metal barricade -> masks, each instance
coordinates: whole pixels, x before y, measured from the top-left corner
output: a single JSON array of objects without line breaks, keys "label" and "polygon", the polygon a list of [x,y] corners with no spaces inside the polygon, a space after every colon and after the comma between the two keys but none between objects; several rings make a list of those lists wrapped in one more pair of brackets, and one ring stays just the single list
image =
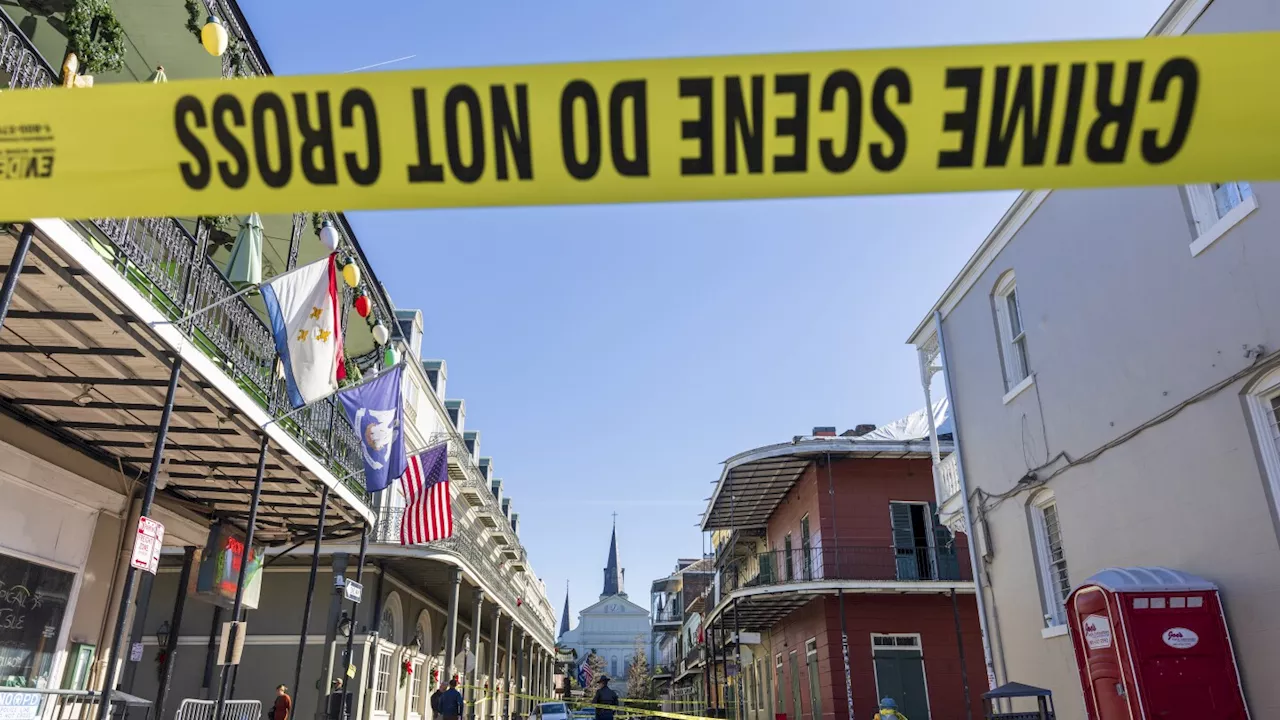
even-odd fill
[{"label": "metal barricade", "polygon": [[[262,703],[257,700],[226,700],[224,704],[222,720],[261,720],[262,714]],[[180,705],[173,720],[212,720],[216,704],[215,700],[184,699]]]},{"label": "metal barricade", "polygon": [[[94,720],[101,704],[101,694],[95,691],[0,687],[0,715],[11,720]],[[144,712],[133,712],[129,720],[150,720],[151,701],[118,691],[112,691],[111,711],[112,717],[122,717],[127,710],[140,709]]]}]

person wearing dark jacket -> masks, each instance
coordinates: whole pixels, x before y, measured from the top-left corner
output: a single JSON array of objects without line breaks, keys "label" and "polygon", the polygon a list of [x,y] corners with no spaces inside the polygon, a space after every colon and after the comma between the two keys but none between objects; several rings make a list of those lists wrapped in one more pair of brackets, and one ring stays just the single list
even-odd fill
[{"label": "person wearing dark jacket", "polygon": [[464,702],[462,694],[457,689],[457,678],[449,680],[449,688],[441,696],[439,701],[441,713],[446,720],[459,720],[463,714],[464,710]]},{"label": "person wearing dark jacket", "polygon": [[602,676],[599,682],[601,686],[595,694],[592,703],[595,707],[595,720],[614,720],[614,711],[601,706],[619,706],[619,699],[617,693],[608,686],[609,680],[608,676]]},{"label": "person wearing dark jacket", "polygon": [[444,685],[439,685],[435,690],[430,697],[430,708],[431,706],[433,720],[439,720],[441,714],[440,707],[440,700],[445,690]]}]

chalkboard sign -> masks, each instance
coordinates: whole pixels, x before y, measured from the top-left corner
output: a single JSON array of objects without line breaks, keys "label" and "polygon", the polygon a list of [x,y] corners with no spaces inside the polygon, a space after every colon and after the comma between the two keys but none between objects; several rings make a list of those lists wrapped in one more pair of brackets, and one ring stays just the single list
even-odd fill
[{"label": "chalkboard sign", "polygon": [[0,684],[9,687],[47,687],[51,672],[51,667],[74,578],[74,574],[6,555],[0,553]]}]

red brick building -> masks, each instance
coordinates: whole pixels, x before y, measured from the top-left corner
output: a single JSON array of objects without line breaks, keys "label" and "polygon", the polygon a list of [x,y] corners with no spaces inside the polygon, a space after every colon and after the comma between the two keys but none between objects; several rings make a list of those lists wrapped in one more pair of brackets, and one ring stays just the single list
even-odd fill
[{"label": "red brick building", "polygon": [[[708,602],[706,652],[718,661],[708,664],[708,684],[725,690],[711,693],[727,716],[753,720],[847,720],[850,716],[870,718],[880,697],[892,696],[909,720],[959,720],[966,717],[966,693],[974,717],[981,717],[981,695],[987,688],[981,633],[965,536],[954,536],[937,519],[929,440],[903,431],[870,431],[866,426],[837,437],[834,428],[816,428],[813,435],[744,452],[728,460],[701,523],[716,541],[716,582]],[[842,641],[842,634],[848,638],[848,683]]]}]

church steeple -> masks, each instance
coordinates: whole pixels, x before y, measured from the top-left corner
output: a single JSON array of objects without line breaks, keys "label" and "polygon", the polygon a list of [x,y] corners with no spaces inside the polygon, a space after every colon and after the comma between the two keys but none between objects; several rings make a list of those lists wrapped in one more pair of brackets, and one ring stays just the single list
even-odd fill
[{"label": "church steeple", "polygon": [[616,511],[614,517],[614,526],[612,531],[607,563],[604,569],[604,580],[601,598],[622,594],[621,579],[621,572],[619,568],[616,537]]},{"label": "church steeple", "polygon": [[562,638],[569,631],[570,627],[569,594],[569,584],[566,580],[566,595],[560,625],[558,638]]}]

